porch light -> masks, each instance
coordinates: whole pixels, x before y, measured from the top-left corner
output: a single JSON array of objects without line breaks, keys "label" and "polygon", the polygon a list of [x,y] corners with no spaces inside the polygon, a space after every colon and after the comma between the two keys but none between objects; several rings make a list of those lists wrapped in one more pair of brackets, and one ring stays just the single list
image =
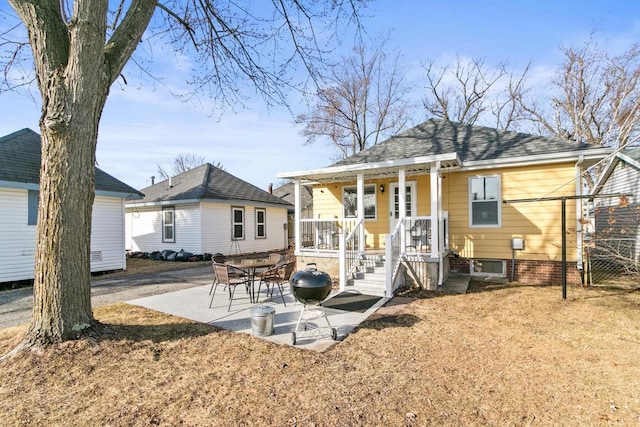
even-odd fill
[{"label": "porch light", "polygon": [[383,193],[384,193],[384,186],[382,183],[379,188],[380,192]]}]

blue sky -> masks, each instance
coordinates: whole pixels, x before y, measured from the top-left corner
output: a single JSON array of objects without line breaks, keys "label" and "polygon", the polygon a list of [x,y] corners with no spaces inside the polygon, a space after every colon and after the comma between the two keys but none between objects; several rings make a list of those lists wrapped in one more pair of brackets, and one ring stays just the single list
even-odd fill
[{"label": "blue sky", "polygon": [[[392,34],[387,46],[402,53],[404,70],[415,88],[414,94],[418,99],[424,91],[420,82],[420,63],[430,59],[447,63],[457,55],[468,58],[483,58],[488,66],[507,60],[514,71],[522,69],[529,61],[533,65],[533,78],[549,73],[562,59],[559,50],[560,46],[580,46],[596,29],[596,39],[613,51],[627,48],[631,41],[640,41],[640,3],[636,0],[608,0],[466,1],[430,1],[388,0],[372,2],[364,14],[371,15],[364,20],[370,34],[375,36],[390,30]],[[168,166],[175,156],[181,153],[194,153],[205,157],[208,162],[221,162],[230,173],[263,189],[271,183],[278,184],[277,173],[322,167],[331,164],[335,155],[330,145],[320,142],[306,146],[288,110],[281,108],[266,109],[261,99],[249,100],[247,109],[225,112],[221,115],[211,115],[211,106],[206,100],[201,103],[184,103],[172,96],[165,88],[133,79],[134,83],[113,86],[100,126],[97,157],[100,168],[137,189],[150,185],[150,176],[157,175],[157,164]],[[0,136],[26,127],[38,131],[39,103],[17,93],[2,93],[0,97]],[[168,62],[163,67],[175,88],[180,89],[183,70]],[[296,114],[306,112],[306,105],[294,101],[292,108]],[[416,108],[414,123],[424,120],[425,114]]]}]

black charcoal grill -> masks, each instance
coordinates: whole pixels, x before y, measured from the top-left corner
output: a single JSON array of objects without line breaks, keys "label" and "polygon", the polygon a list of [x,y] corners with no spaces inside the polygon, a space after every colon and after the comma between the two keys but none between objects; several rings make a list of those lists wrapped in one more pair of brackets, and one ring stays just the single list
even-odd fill
[{"label": "black charcoal grill", "polygon": [[[321,303],[330,294],[332,287],[332,281],[329,275],[324,272],[318,271],[314,264],[309,264],[306,269],[297,272],[290,278],[290,285],[291,291],[297,301],[303,304],[295,330],[292,334],[292,344],[296,345],[297,335],[301,323],[304,322],[304,331],[312,327],[318,328],[317,326],[313,326],[307,321],[322,317],[326,320],[328,326],[331,330],[331,338],[337,340],[337,330],[331,326],[325,311]],[[312,311],[308,310],[308,306],[316,306],[320,309]]]}]

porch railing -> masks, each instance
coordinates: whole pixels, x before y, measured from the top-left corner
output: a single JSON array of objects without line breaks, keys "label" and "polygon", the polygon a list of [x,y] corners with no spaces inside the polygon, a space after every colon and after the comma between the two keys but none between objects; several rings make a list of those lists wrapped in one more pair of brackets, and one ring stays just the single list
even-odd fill
[{"label": "porch railing", "polygon": [[300,219],[300,226],[301,249],[305,251],[334,252],[339,250],[340,246],[339,238],[340,234],[351,235],[356,228],[357,219],[347,219],[335,218],[333,219]]},{"label": "porch railing", "polygon": [[360,232],[364,225],[364,219],[359,220],[349,234],[345,237],[344,246],[345,272],[344,276],[345,281],[355,270],[359,262],[361,254],[360,247],[364,248],[366,245],[360,245],[360,236],[365,234]]}]

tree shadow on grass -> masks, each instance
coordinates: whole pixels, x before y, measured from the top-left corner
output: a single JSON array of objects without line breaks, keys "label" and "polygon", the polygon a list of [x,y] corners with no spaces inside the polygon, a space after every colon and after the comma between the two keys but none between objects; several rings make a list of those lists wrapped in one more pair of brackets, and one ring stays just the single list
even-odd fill
[{"label": "tree shadow on grass", "polygon": [[124,339],[138,342],[148,340],[155,342],[164,342],[203,336],[224,331],[218,327],[174,316],[149,309],[124,303],[119,303],[113,305],[101,307],[95,310],[96,319],[103,325],[103,331],[94,338],[101,341],[108,340],[120,340]]},{"label": "tree shadow on grass", "polygon": [[417,316],[410,314],[398,313],[400,314],[391,314],[372,318],[365,321],[358,326],[358,329],[369,329],[380,330],[390,328],[409,328],[420,322],[422,320]]},{"label": "tree shadow on grass", "polygon": [[134,342],[151,341],[155,343],[166,342],[199,337],[222,332],[224,330],[220,328],[206,324],[192,323],[172,323],[148,325],[142,324],[138,325],[132,324],[103,324],[103,333],[96,337],[97,341],[129,340]]}]

